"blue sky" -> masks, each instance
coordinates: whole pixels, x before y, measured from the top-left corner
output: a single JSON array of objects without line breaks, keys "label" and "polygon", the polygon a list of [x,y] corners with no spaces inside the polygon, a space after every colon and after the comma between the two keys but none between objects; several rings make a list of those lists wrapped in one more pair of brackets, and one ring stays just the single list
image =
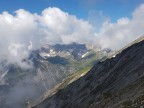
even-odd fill
[{"label": "blue sky", "polygon": [[43,9],[50,7],[57,7],[64,11],[69,13],[70,14],[75,15],[79,18],[86,19],[88,18],[88,15],[91,10],[98,11],[102,11],[104,15],[110,18],[112,22],[115,22],[118,18],[125,17],[131,17],[131,14],[135,8],[139,6],[143,1],[144,0],[0,0],[0,12],[7,11],[11,13],[12,13],[16,10],[20,9],[20,8],[24,9],[33,13],[38,13],[40,14]]}]

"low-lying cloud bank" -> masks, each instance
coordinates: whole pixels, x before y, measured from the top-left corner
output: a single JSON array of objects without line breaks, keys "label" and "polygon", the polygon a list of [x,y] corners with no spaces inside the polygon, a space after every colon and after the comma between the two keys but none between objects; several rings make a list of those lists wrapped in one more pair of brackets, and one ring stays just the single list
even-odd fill
[{"label": "low-lying cloud bank", "polygon": [[4,12],[0,14],[0,49],[1,53],[0,55],[0,59],[6,59],[11,63],[17,63],[22,66],[27,67],[28,67],[28,65],[21,61],[29,56],[30,51],[39,48],[42,44],[46,43],[51,44],[61,43],[62,44],[68,44],[72,42],[85,43],[91,43],[96,44],[102,47],[103,48],[109,47],[113,49],[118,49],[122,47],[133,40],[144,34],[144,29],[143,31],[144,25],[143,21],[144,17],[144,4],[143,4],[136,8],[132,14],[132,18],[124,17],[117,20],[117,22],[113,23],[109,21],[110,20],[102,22],[102,27],[95,31],[95,27],[88,21],[82,19],[78,19],[75,15],[70,15],[66,12],[64,12],[58,8],[54,7],[52,8],[50,7],[42,11],[41,15],[40,15],[36,13],[31,13],[25,10],[21,9],[17,10],[14,15],[7,12]]}]

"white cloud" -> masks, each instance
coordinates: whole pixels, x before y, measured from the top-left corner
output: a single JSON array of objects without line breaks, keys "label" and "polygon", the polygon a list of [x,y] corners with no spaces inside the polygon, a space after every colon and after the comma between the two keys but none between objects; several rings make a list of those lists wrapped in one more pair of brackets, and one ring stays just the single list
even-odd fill
[{"label": "white cloud", "polygon": [[143,31],[144,25],[143,21],[144,15],[144,4],[141,5],[137,8],[135,10],[132,14],[132,18],[131,19],[126,17],[125,17],[118,19],[116,23],[113,23],[109,21],[104,22],[102,28],[101,28],[99,33],[96,34],[96,38],[98,39],[98,43],[104,48],[109,47],[113,49],[117,49],[121,48],[130,42],[143,35],[144,33],[144,29]]},{"label": "white cloud", "polygon": [[87,37],[92,38],[93,32],[93,26],[88,23],[90,22],[86,21],[82,20],[83,19],[78,19],[74,16],[64,12],[57,8],[47,8],[42,12],[42,16],[38,16],[38,20],[41,25],[42,26],[46,28],[44,29],[43,29],[47,35],[48,36],[47,39],[49,42],[50,43],[54,44],[57,43],[62,43],[67,44],[73,42],[87,42],[85,41],[89,39],[84,37]]},{"label": "white cloud", "polygon": [[[67,44],[72,42],[87,43],[91,43],[99,45],[103,48],[109,47],[113,49],[118,49],[122,47],[128,43],[142,35],[143,35],[144,31],[143,32],[144,25],[143,21],[144,15],[144,4],[142,4],[142,5],[135,9],[135,10],[132,14],[132,19],[125,17],[118,19],[116,23],[114,23],[110,22],[109,18],[105,18],[102,12],[100,12],[100,17],[104,19],[100,21],[102,24],[97,23],[93,24],[91,24],[92,22],[81,19],[79,19],[75,16],[74,15],[70,15],[66,12],[64,12],[58,8],[53,7],[53,8],[50,7],[42,11],[41,15],[34,13],[34,14],[22,9],[17,10],[14,15],[7,12],[3,12],[0,16],[0,51],[1,49],[0,59],[6,59],[11,63],[16,63],[21,65],[22,66],[26,67],[24,62],[21,62],[28,57],[30,51],[39,48],[42,44],[46,43],[51,44],[62,43]],[[94,19],[95,17],[91,17],[93,21]],[[97,30],[94,28],[99,28],[101,29]],[[99,19],[98,16],[96,16],[97,19]],[[96,27],[92,26],[95,25]]]},{"label": "white cloud", "polygon": [[123,25],[127,25],[129,23],[129,19],[125,17],[125,18],[118,19],[117,21],[118,25],[122,26]]},{"label": "white cloud", "polygon": [[28,57],[29,53],[31,50],[39,48],[42,44],[46,43],[51,44],[62,43],[67,44],[73,42],[78,42],[82,43],[90,41],[92,37],[94,31],[93,30],[93,26],[89,24],[89,22],[81,19],[77,19],[76,17],[65,12],[64,12],[58,8],[51,8],[51,7],[44,10],[43,10],[41,15],[35,14],[33,14],[25,10],[21,9],[17,10],[14,15],[11,14],[7,12],[3,12],[0,16],[0,47],[1,53],[0,58],[2,59],[6,59],[11,63],[16,63],[22,65],[20,66],[25,65],[22,61]]}]

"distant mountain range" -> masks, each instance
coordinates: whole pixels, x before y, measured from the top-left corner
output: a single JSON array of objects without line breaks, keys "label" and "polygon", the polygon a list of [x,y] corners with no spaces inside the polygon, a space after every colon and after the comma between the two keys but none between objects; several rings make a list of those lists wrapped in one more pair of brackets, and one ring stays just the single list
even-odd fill
[{"label": "distant mountain range", "polygon": [[[57,89],[58,90],[55,94],[51,95],[50,95],[39,104],[32,108],[143,108],[144,106],[144,37],[142,37],[127,45],[126,47],[119,51],[114,54],[110,58],[96,64],[88,71],[88,73],[72,83],[66,86],[62,86],[60,85],[61,88]],[[67,82],[63,82],[62,85],[63,85]]]},{"label": "distant mountain range", "polygon": [[[109,49],[100,50],[96,50],[99,48],[93,47],[90,48],[86,46],[88,45],[83,44],[71,43],[73,44],[63,45],[59,44],[55,45],[44,45],[39,49],[31,52],[29,59],[33,64],[33,68],[28,69],[24,69],[19,66],[20,65],[14,64],[10,64],[6,62],[8,61],[1,61],[0,64],[0,96],[1,94],[0,101],[0,107],[3,108],[26,108],[29,104],[30,103],[34,102],[39,98],[43,97],[47,91],[51,90],[56,85],[60,83],[66,78],[69,76],[73,75],[75,73],[84,69],[89,69],[100,60],[106,59],[109,54],[114,53]],[[26,62],[26,60],[23,61]]]}]

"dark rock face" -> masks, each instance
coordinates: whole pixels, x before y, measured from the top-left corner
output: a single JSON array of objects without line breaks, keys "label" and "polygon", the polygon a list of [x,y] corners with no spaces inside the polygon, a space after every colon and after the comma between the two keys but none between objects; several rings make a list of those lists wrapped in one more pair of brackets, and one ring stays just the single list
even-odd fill
[{"label": "dark rock face", "polygon": [[53,57],[51,57],[47,58],[48,61],[53,64],[58,64],[65,65],[69,64],[69,61],[63,57],[57,56]]},{"label": "dark rock face", "polygon": [[[89,51],[89,49],[85,47],[87,46],[85,44],[81,44],[73,43],[71,44],[67,44],[69,45],[63,44],[50,45],[46,46],[46,50],[45,48],[41,49],[46,52],[49,52],[49,50],[53,50],[57,53],[62,52],[66,52],[64,53],[68,52],[73,58],[74,56],[74,59],[80,59],[81,58],[81,54],[82,55]],[[59,53],[58,55],[60,55]]]},{"label": "dark rock face", "polygon": [[35,108],[109,108],[122,108],[120,107],[129,108],[138,108],[142,106],[143,106],[143,102],[144,98],[143,99],[144,87],[144,79],[143,81],[144,75],[144,41],[135,44],[122,51],[122,52],[115,57],[110,59],[105,60],[104,62],[100,62],[91,69],[87,74],[71,84],[65,88],[59,91],[51,97],[48,98],[40,104],[34,107]]},{"label": "dark rock face", "polygon": [[82,50],[83,50],[83,51],[88,49],[86,48],[85,44],[81,44],[73,43],[72,44],[66,45],[57,44],[54,46],[53,46],[56,51],[61,51],[65,50],[69,51],[70,50],[75,50],[73,51],[78,52]]}]

